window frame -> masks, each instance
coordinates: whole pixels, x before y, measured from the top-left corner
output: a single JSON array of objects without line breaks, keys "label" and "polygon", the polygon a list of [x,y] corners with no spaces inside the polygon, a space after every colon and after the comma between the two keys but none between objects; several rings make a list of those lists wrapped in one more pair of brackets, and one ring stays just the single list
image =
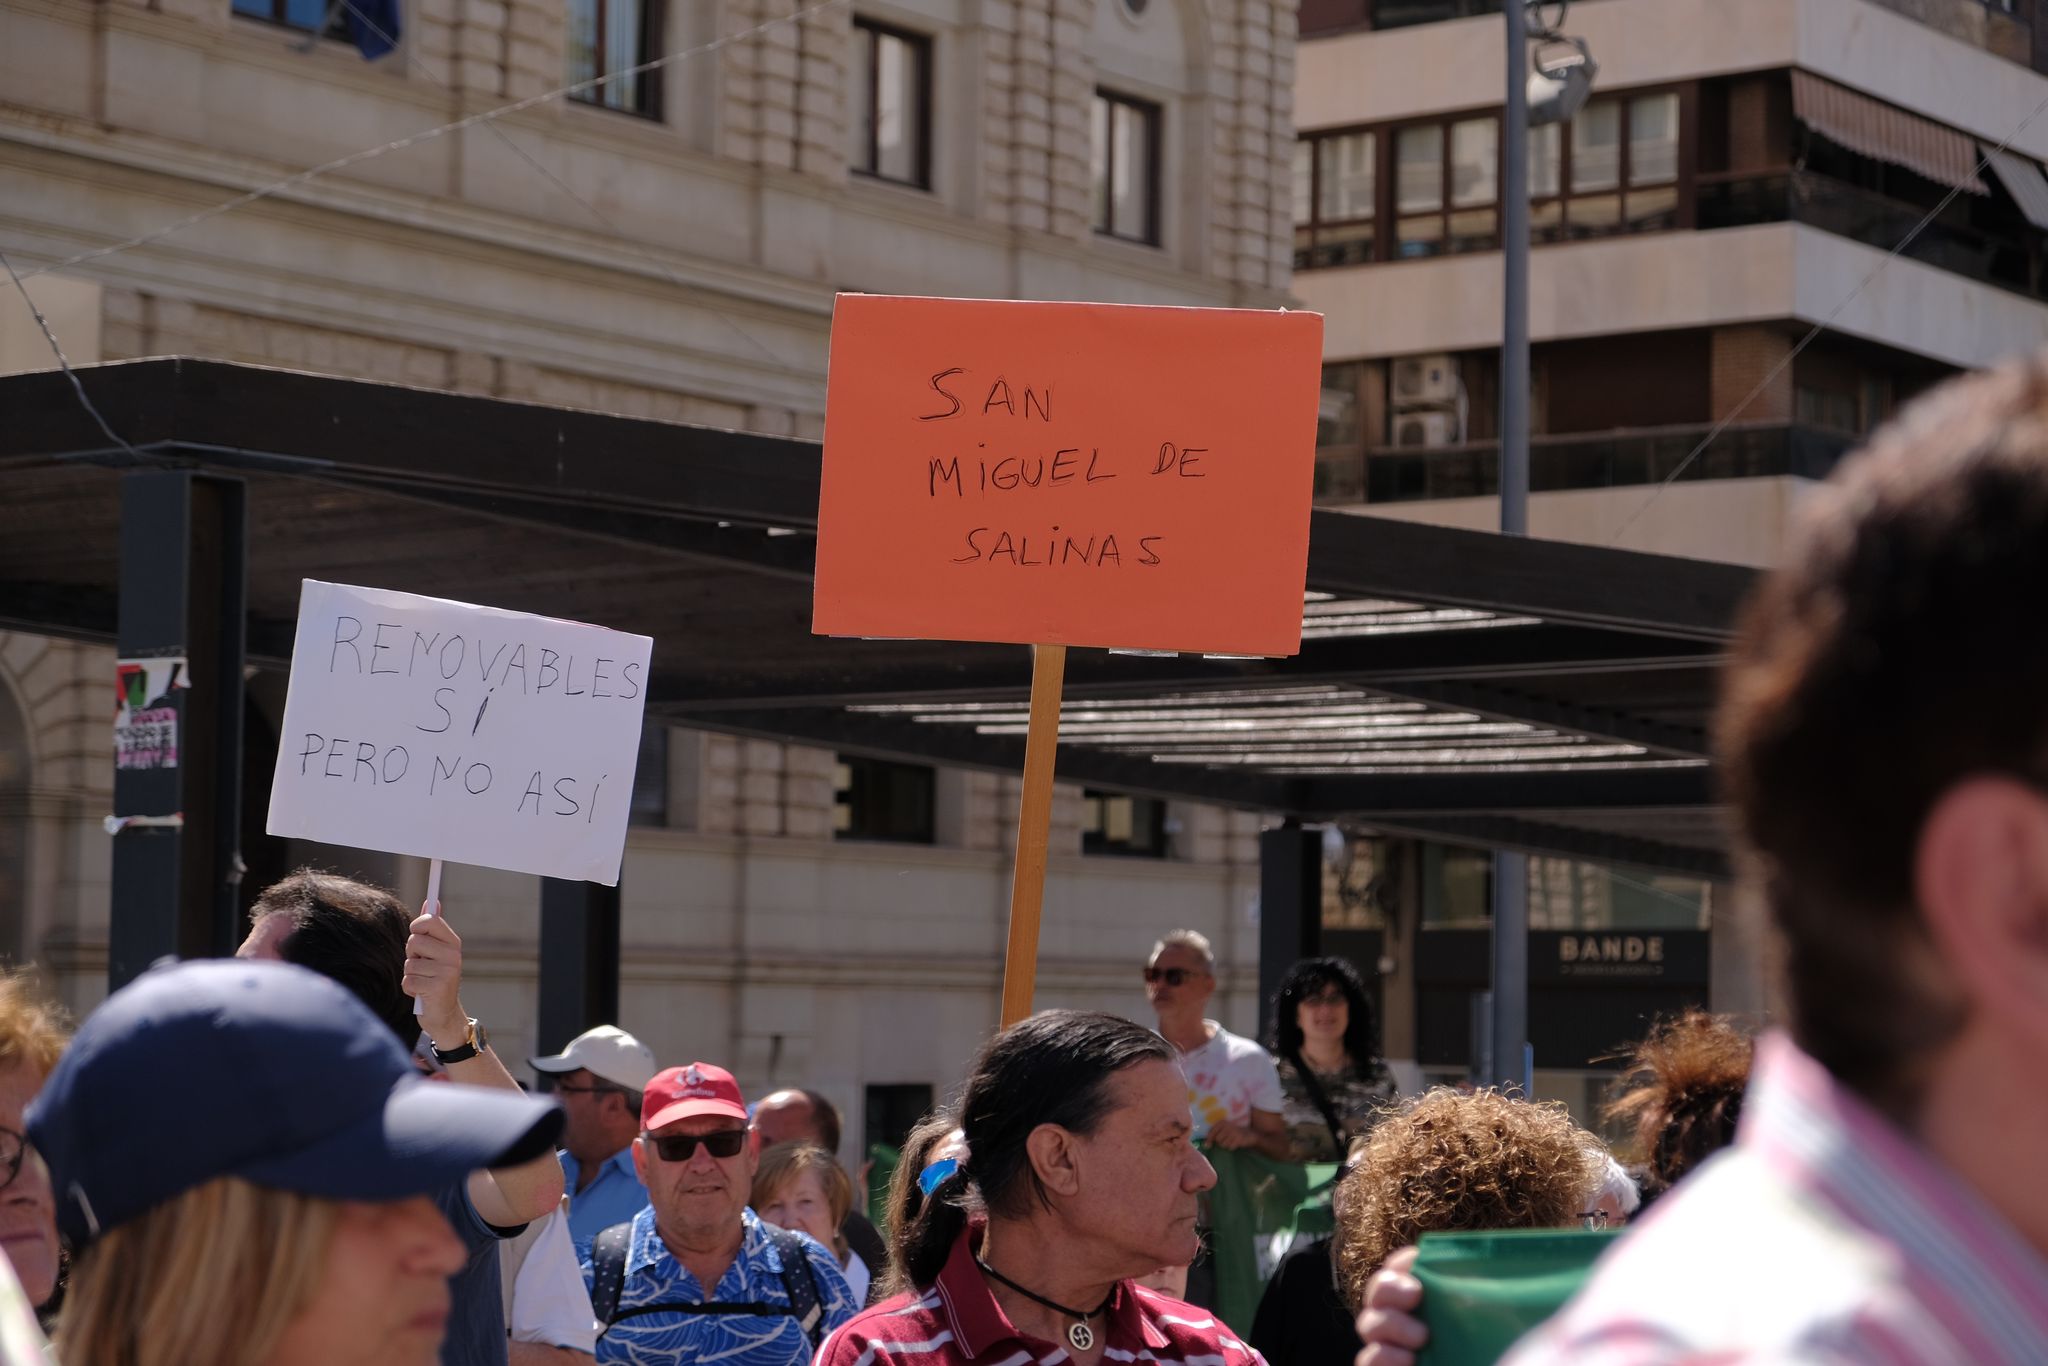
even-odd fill
[{"label": "window frame", "polygon": [[1137,112],[1144,121],[1147,166],[1144,193],[1146,222],[1143,236],[1117,230],[1114,192],[1103,194],[1107,224],[1096,221],[1092,203],[1095,189],[1091,176],[1091,224],[1095,234],[1115,240],[1145,247],[1163,247],[1162,201],[1164,104],[1099,86],[1095,88],[1090,110],[1091,130],[1097,102],[1109,105],[1108,131],[1103,152],[1103,178],[1113,185],[1116,172],[1115,149],[1115,111],[1119,105]]},{"label": "window frame", "polygon": [[[834,755],[835,766],[849,769],[849,783],[843,787],[834,781],[834,818],[831,836],[834,841],[916,845],[935,845],[937,841],[937,766],[884,759],[843,751]],[[856,825],[862,810],[853,797],[863,789],[859,774],[863,765],[869,773],[919,774],[926,786],[923,793],[924,821],[919,828],[909,831],[875,831],[873,820]],[[842,808],[849,812],[848,828],[839,828],[837,813]]]},{"label": "window frame", "polygon": [[[1083,804],[1099,804],[1102,816],[1095,831],[1089,830],[1085,812],[1082,825],[1082,851],[1083,855],[1128,858],[1166,859],[1172,855],[1169,806],[1164,799],[1091,788],[1083,790]],[[1132,806],[1134,832],[1138,829],[1137,815],[1142,812],[1146,813],[1145,829],[1150,843],[1142,845],[1126,840],[1112,840],[1106,833],[1108,803],[1127,802]]]},{"label": "window frame", "polygon": [[[611,104],[603,96],[617,83],[608,82],[569,94],[566,99],[573,104],[659,123],[664,121],[664,67],[638,72],[637,99],[630,105]],[[650,62],[660,55],[661,35],[666,29],[666,0],[639,0],[640,18],[634,66]],[[585,74],[566,69],[569,47],[565,41],[565,76],[572,85],[605,75],[606,19],[615,0],[588,0],[595,10],[597,20],[593,49],[596,56],[596,68]],[[574,24],[573,0],[564,6],[565,22]]]},{"label": "window frame", "polygon": [[[873,107],[868,111],[869,135],[862,151],[868,164],[850,163],[849,170],[853,174],[887,184],[928,191],[933,188],[933,111],[935,84],[935,46],[932,35],[856,14],[852,21],[857,43],[862,29],[874,39],[887,37],[905,43],[918,55],[918,107],[916,115],[914,179],[906,180],[880,171],[879,120]],[[870,42],[868,49],[868,92],[871,105],[879,103],[880,42]],[[861,116],[855,111],[855,127]]]},{"label": "window frame", "polygon": [[230,11],[233,16],[286,29],[294,33],[307,34],[317,33],[318,37],[352,44],[354,38],[348,26],[348,13],[344,7],[333,4],[331,0],[321,0],[323,16],[331,12],[331,22],[317,30],[312,26],[296,24],[288,16],[289,0],[258,0],[269,5],[269,14],[255,13],[241,7],[237,0],[230,0]]},{"label": "window frame", "polygon": [[[1300,132],[1297,142],[1309,145],[1309,219],[1294,226],[1294,270],[1305,271],[1498,251],[1505,141],[1501,111],[1481,108],[1375,123],[1336,126]],[[1573,192],[1572,121],[1554,125],[1559,145],[1557,193],[1530,197],[1532,245],[1690,229],[1696,225],[1697,181],[1698,82],[1667,82],[1601,93],[1595,100],[1613,102],[1617,110],[1617,188],[1580,194]],[[1403,219],[1429,219],[1431,210],[1403,215],[1399,210],[1399,169],[1396,156],[1402,132],[1422,126],[1439,129],[1439,233],[1434,250],[1403,255],[1400,228]],[[1322,141],[1362,135],[1374,139],[1374,218],[1322,219]],[[1639,100],[1659,96],[1675,96],[1678,144],[1672,179],[1634,184],[1633,107]],[[1458,124],[1489,119],[1495,126],[1496,165],[1492,203],[1454,206],[1453,148]],[[1354,228],[1369,221],[1374,225],[1372,251],[1361,260],[1321,261],[1325,231]],[[1630,222],[1630,194],[1651,191],[1676,193],[1675,219],[1668,225],[1638,226]],[[1570,202],[1611,196],[1617,201],[1618,222],[1571,233]],[[1451,218],[1491,207],[1495,219],[1485,246],[1452,247]],[[1544,209],[1554,209],[1555,222],[1539,226]]]}]

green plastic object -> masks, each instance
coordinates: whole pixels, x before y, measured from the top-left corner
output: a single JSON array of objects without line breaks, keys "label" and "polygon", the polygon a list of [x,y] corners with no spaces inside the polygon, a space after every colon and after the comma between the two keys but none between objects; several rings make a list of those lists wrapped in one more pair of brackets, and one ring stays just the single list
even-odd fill
[{"label": "green plastic object", "polygon": [[1429,1332],[1428,1346],[1418,1356],[1418,1366],[1492,1366],[1525,1334],[1555,1314],[1587,1281],[1593,1264],[1619,1235],[1619,1231],[1512,1230],[1504,1231],[1424,1234],[1413,1272],[1424,1287],[1420,1312]]}]

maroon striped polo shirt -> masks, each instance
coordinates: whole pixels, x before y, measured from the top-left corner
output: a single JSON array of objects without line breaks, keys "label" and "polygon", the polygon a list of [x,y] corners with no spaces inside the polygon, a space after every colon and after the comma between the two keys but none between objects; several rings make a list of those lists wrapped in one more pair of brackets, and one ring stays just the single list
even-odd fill
[{"label": "maroon striped polo shirt", "polygon": [[[1021,1333],[1008,1319],[974,1262],[970,1232],[962,1234],[933,1287],[921,1296],[901,1295],[860,1313],[829,1336],[819,1350],[814,1366],[953,1366],[971,1361],[976,1366],[1060,1366],[1071,1358],[1065,1345]],[[1106,1318],[1103,1366],[1266,1366],[1262,1357],[1210,1313],[1125,1281],[1119,1285]]]}]

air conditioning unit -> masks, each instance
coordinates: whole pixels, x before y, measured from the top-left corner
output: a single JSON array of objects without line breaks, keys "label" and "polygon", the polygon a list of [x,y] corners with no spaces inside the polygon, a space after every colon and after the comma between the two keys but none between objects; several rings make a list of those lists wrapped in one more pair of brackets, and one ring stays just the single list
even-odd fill
[{"label": "air conditioning unit", "polygon": [[1452,413],[1424,411],[1398,414],[1393,421],[1394,445],[1399,448],[1433,448],[1453,445],[1456,435],[1456,421]]},{"label": "air conditioning unit", "polygon": [[1456,359],[1446,354],[1430,354],[1397,359],[1392,366],[1392,399],[1395,409],[1449,404],[1455,401],[1459,387],[1458,366]]}]

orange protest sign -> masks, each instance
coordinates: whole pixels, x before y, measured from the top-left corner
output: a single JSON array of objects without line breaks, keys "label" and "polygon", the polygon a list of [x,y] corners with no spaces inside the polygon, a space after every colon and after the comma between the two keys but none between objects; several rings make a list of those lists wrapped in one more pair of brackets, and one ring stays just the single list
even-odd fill
[{"label": "orange protest sign", "polygon": [[1277,656],[1299,652],[1323,328],[1320,315],[1259,311],[840,295],[832,330],[812,629],[827,635],[990,641]]}]

